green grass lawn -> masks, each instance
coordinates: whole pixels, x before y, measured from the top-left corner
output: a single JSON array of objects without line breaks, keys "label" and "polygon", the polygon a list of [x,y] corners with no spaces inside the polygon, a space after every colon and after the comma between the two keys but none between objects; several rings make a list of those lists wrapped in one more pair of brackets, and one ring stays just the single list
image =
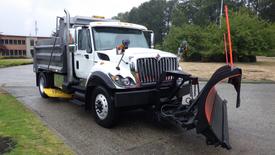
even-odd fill
[{"label": "green grass lawn", "polygon": [[0,137],[11,137],[16,143],[15,147],[12,151],[6,154],[15,155],[44,155],[42,154],[49,155],[60,155],[62,154],[67,155],[74,154],[68,146],[66,145],[43,124],[39,118],[32,112],[19,102],[12,96],[8,94],[0,89]]},{"label": "green grass lawn", "polygon": [[28,64],[32,64],[33,60],[32,62],[32,59],[0,59],[0,68],[13,66],[24,65]]}]

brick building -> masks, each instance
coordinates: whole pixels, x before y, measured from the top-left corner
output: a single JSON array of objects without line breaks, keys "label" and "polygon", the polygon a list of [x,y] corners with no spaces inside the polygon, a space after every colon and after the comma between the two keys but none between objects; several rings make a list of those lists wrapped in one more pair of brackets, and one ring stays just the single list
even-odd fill
[{"label": "brick building", "polygon": [[45,39],[49,37],[41,37],[27,36],[9,35],[1,35],[0,33],[0,57],[32,57],[33,52],[36,41],[40,39]]}]

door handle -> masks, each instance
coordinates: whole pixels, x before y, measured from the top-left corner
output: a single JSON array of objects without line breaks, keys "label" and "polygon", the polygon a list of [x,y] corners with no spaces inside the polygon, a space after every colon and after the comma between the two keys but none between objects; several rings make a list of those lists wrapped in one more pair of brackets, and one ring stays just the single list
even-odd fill
[{"label": "door handle", "polygon": [[84,54],[85,58],[88,59],[89,59],[89,55],[88,54]]}]

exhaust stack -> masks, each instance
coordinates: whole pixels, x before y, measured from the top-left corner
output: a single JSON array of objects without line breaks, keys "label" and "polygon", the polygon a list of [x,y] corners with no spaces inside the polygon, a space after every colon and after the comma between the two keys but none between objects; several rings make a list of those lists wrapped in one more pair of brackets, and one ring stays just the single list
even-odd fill
[{"label": "exhaust stack", "polygon": [[69,32],[70,26],[70,15],[68,10],[66,9],[64,9],[64,11],[66,15],[66,49],[67,53],[66,51],[67,63],[67,85],[68,85],[73,82],[73,74],[72,70],[73,72],[72,63],[72,53],[69,48],[70,30]]}]

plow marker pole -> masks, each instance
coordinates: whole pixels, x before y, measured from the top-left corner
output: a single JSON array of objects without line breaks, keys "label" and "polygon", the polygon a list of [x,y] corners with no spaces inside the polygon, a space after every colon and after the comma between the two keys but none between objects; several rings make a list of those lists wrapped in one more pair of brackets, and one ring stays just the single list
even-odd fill
[{"label": "plow marker pole", "polygon": [[225,7],[225,11],[226,21],[227,28],[228,40],[229,51],[230,57],[230,64],[233,68],[233,61],[232,50],[231,35],[230,30],[230,26],[228,14],[228,6],[227,5],[223,6]]},{"label": "plow marker pole", "polygon": [[227,46],[226,33],[224,33],[224,52],[226,59],[226,64],[228,64],[228,57]]}]

